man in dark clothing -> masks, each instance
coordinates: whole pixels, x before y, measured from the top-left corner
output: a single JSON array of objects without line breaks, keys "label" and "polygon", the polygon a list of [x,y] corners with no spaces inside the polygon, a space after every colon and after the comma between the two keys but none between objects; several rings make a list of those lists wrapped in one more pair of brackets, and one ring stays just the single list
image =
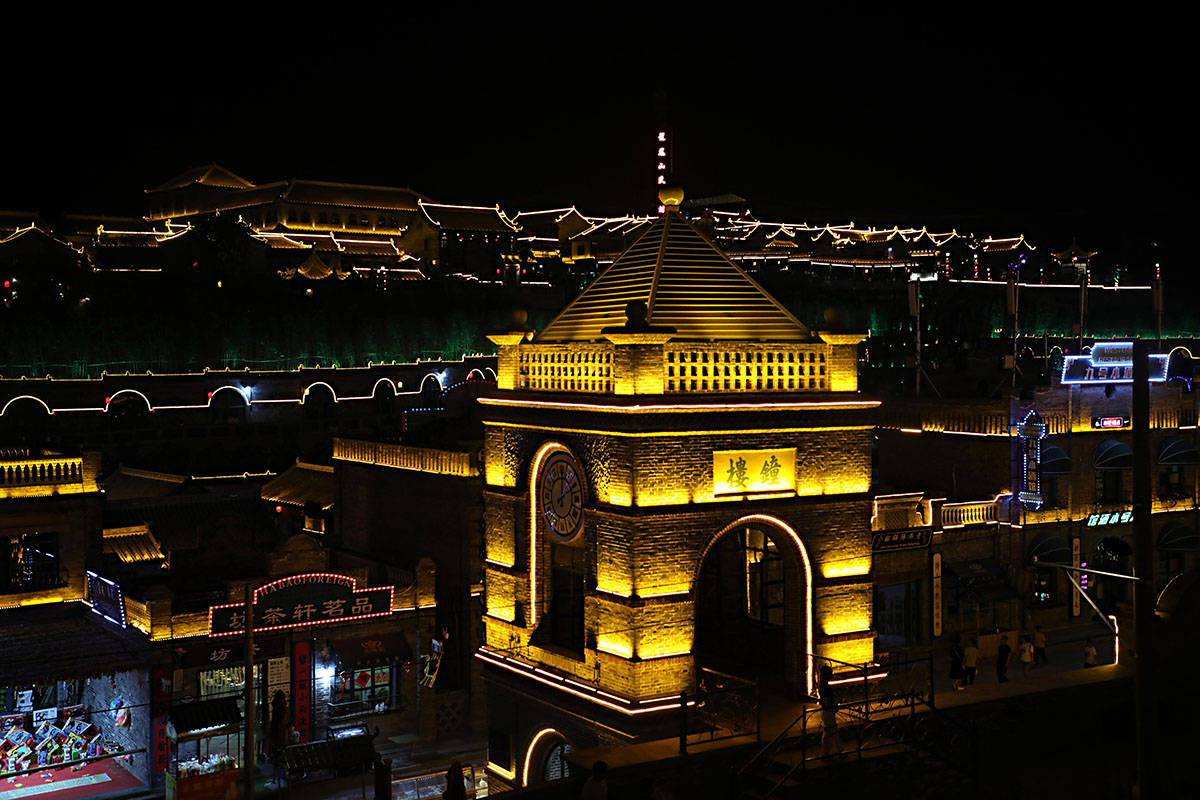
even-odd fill
[{"label": "man in dark clothing", "polygon": [[998,683],[1003,683],[1008,681],[1007,675],[1008,663],[1011,653],[1011,649],[1007,641],[1007,636],[1002,636],[1000,642],[997,653],[996,666],[996,671]]}]

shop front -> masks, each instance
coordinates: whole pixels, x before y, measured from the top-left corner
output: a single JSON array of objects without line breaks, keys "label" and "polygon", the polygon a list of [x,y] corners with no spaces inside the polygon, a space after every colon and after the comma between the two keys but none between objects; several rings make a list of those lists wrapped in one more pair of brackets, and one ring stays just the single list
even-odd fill
[{"label": "shop front", "polygon": [[[329,573],[310,573],[277,580],[255,589],[251,612],[254,621],[256,738],[264,755],[277,743],[267,741],[272,735],[304,743],[363,733],[378,727],[389,729],[404,724],[394,718],[411,714],[405,721],[415,727],[415,705],[408,697],[416,691],[418,674],[408,637],[397,626],[391,586],[360,588],[353,577]],[[247,613],[245,604],[226,604],[210,608],[209,636],[185,652],[185,681],[201,699],[242,696],[245,669],[243,656]],[[280,691],[285,701],[286,719],[273,722],[271,710]]]},{"label": "shop front", "polygon": [[100,601],[54,603],[0,611],[0,642],[4,642],[0,666],[0,791],[35,790],[41,799],[53,800],[59,792],[76,793],[85,786],[96,795],[160,784],[165,766],[155,755],[154,738],[165,711],[168,672],[156,666],[146,637],[124,625],[123,615],[106,613]]}]

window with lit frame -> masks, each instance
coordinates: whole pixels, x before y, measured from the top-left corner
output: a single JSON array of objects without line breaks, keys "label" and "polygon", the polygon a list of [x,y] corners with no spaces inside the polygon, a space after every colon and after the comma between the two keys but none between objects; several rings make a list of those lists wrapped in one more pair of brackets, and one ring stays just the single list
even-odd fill
[{"label": "window with lit frame", "polygon": [[338,713],[353,714],[391,709],[392,701],[393,665],[356,667],[341,668],[336,672],[332,684],[331,701],[338,709]]}]

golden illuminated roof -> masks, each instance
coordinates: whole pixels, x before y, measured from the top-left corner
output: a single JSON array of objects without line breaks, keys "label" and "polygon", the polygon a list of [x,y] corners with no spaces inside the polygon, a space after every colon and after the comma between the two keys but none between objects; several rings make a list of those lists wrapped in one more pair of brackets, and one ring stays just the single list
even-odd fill
[{"label": "golden illuminated roof", "polygon": [[237,189],[246,189],[255,187],[253,183],[235,174],[214,162],[204,166],[193,168],[179,175],[148,191],[153,192],[158,192],[181,188],[195,184],[224,188]]},{"label": "golden illuminated roof", "polygon": [[794,341],[814,338],[808,329],[740,268],[731,262],[676,212],[670,211],[654,221],[640,238],[535,338],[540,342],[601,340],[603,328],[624,324],[626,304],[637,299],[647,303],[649,324],[675,328],[675,338],[729,341]]},{"label": "golden illuminated roof", "polygon": [[134,563],[161,560],[164,556],[160,545],[146,524],[115,528],[107,528],[103,530],[103,553],[114,554],[124,563]]}]

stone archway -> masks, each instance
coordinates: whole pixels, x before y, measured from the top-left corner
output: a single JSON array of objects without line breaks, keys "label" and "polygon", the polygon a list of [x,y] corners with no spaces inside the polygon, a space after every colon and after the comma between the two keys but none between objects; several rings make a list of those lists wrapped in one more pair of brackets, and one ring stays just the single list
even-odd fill
[{"label": "stone archway", "polygon": [[768,515],[747,515],[725,527],[714,536],[699,557],[693,582],[695,662],[697,669],[707,667],[749,679],[763,681],[806,695],[812,690],[812,578],[810,563],[801,539],[785,521]]}]

